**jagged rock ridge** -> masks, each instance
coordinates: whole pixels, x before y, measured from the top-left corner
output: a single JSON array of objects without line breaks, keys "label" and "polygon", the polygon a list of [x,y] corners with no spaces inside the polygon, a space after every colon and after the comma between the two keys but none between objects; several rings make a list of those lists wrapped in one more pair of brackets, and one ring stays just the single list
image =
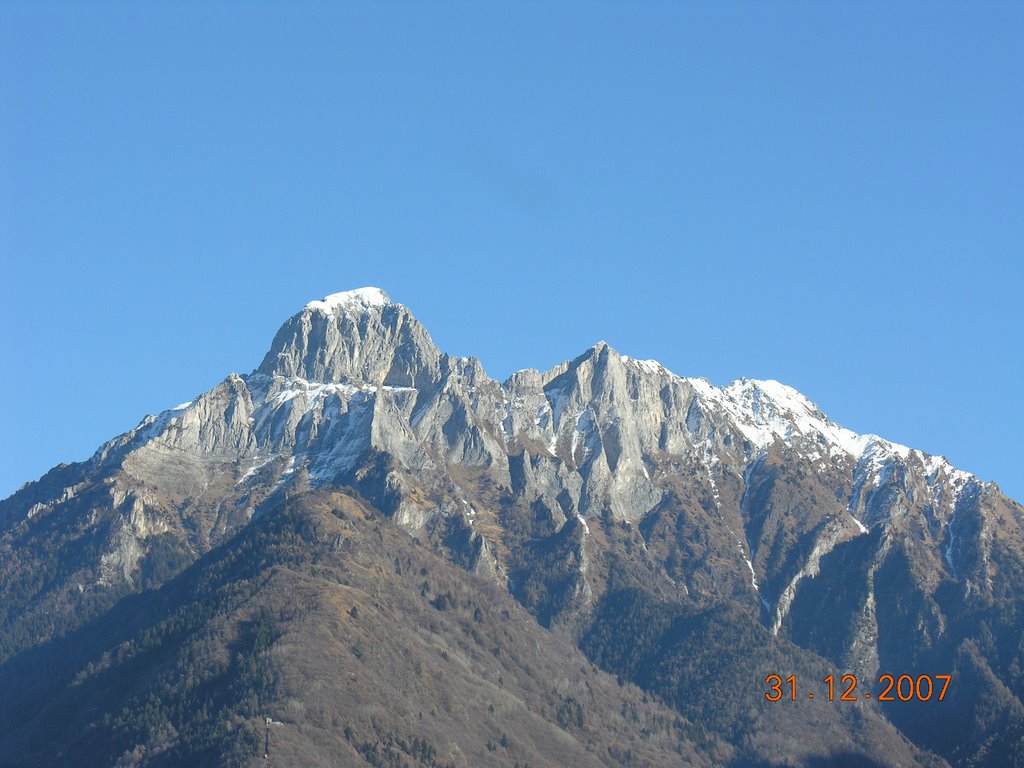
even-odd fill
[{"label": "jagged rock ridge", "polygon": [[[22,612],[7,621],[5,656],[47,636],[55,612],[101,612],[126,593],[160,582],[261,514],[271,513],[290,495],[325,486],[350,487],[408,533],[511,593],[546,626],[579,641],[591,636],[629,584],[682,616],[727,606],[766,634],[871,679],[897,663],[962,663],[1000,682],[1006,715],[1015,724],[1024,690],[1023,649],[1004,637],[1021,628],[1010,585],[1022,584],[1022,507],[943,459],[837,426],[804,396],[778,382],[741,380],[724,387],[675,375],[656,362],[631,359],[602,343],[547,372],[522,370],[500,383],[489,378],[477,360],[443,354],[408,309],[369,287],[311,302],[282,326],[261,365],[250,375],[231,375],[217,387],[107,443],[85,464],[57,469],[0,505],[10,596]],[[49,546],[71,547],[81,556],[57,568],[33,553]],[[997,754],[1006,754],[1004,726],[976,737]],[[964,646],[982,623],[994,638],[988,650]],[[954,748],[918,737],[919,743],[957,762]],[[823,609],[835,620],[835,632],[818,627]],[[44,588],[26,573],[52,573]]]}]

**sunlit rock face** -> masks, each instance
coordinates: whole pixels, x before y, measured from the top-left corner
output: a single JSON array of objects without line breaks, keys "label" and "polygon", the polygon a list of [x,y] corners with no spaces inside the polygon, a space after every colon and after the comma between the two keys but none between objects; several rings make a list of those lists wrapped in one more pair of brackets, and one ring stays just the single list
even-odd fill
[{"label": "sunlit rock face", "polygon": [[331,295],[320,301],[311,302],[282,326],[257,372],[323,383],[358,382],[375,385],[426,388],[440,379],[440,354],[427,332],[405,307],[392,302],[382,290],[368,288]]}]

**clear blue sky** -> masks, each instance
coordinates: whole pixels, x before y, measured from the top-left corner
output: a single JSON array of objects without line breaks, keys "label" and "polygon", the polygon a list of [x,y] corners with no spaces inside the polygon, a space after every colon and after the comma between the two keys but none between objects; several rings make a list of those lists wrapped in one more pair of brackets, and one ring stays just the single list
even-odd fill
[{"label": "clear blue sky", "polygon": [[0,302],[3,350],[0,497],[61,461],[83,460],[103,441],[259,362],[278,325],[310,299],[362,285],[379,285],[413,310],[447,352],[477,355],[499,379],[521,367],[546,368],[602,339],[631,356],[657,358],[677,373],[724,383],[742,376],[778,379],[801,390],[841,424],[940,454],[1024,500],[1021,293],[1024,274],[1024,7],[1019,3],[626,3],[66,4],[6,2],[0,5]]}]

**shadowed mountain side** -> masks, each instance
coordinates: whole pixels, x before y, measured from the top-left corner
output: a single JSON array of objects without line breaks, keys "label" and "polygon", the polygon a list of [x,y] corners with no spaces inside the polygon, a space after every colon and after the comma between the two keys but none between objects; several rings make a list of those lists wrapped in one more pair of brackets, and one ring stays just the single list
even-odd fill
[{"label": "shadowed mountain side", "polygon": [[564,641],[539,627],[506,593],[432,555],[349,495],[325,490],[293,499],[214,551],[158,591],[125,599],[101,621],[94,621],[66,637],[18,655],[1,667],[2,766],[143,765],[264,765],[265,716],[272,717],[270,765],[334,766],[607,765],[716,765],[729,761],[732,749],[630,685],[620,686]]},{"label": "shadowed mountain side", "polygon": [[[653,692],[690,719],[727,738],[738,750],[739,764],[755,763],[773,755],[788,755],[790,764],[811,765],[841,753],[864,764],[946,766],[946,761],[915,748],[870,702],[828,702],[821,681],[836,668],[785,640],[776,638],[749,614],[727,605],[696,612],[654,600],[636,585],[611,589],[600,602],[591,627],[581,640],[581,647],[601,667],[615,670],[644,689]],[[768,675],[797,678],[798,698],[791,702],[788,683],[781,701],[766,701]],[[817,699],[808,699],[808,692],[816,691]]]}]

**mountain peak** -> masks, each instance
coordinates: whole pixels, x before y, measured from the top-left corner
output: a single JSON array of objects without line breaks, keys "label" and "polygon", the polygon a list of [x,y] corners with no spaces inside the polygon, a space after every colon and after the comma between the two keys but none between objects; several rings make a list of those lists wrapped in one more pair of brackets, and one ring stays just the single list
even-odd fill
[{"label": "mountain peak", "polygon": [[[0,676],[0,741],[4,765],[52,765],[73,752],[81,764],[143,764],[212,762],[256,765],[260,742],[298,764],[346,762],[354,753],[410,758],[405,763],[479,765],[529,759],[532,765],[720,765],[736,756],[751,763],[820,764],[840,745],[866,745],[846,762],[865,764],[997,768],[1013,763],[1022,721],[1013,670],[1024,667],[1024,650],[974,642],[980,625],[994,638],[1018,638],[1024,606],[1024,509],[942,459],[837,425],[801,393],[774,380],[741,379],[724,386],[677,376],[655,361],[624,357],[603,342],[548,370],[515,373],[502,387],[475,360],[441,353],[411,311],[372,287],[312,301],[282,324],[256,376],[229,375],[220,385],[108,442],[87,462],[53,470],[0,505]],[[710,717],[700,692],[736,687],[734,670],[772,668],[809,681],[831,667],[879,681],[881,670],[914,670],[922,660],[970,680],[955,693],[963,727],[945,738],[913,714],[906,733],[945,753],[919,760],[884,708],[780,707],[723,697]],[[489,689],[478,681],[498,680],[522,707],[488,716]],[[652,752],[662,742],[674,750],[693,734],[710,750],[708,760]],[[418,678],[416,700],[378,697],[360,710],[360,691],[399,691],[409,676]],[[646,730],[640,694],[677,706]],[[565,747],[606,732],[613,736],[591,757]],[[645,689],[601,683],[589,659]],[[195,686],[220,696],[215,722]],[[117,720],[62,717],[71,712],[128,714]],[[226,677],[218,661],[228,650],[241,660]],[[136,682],[138,663],[153,657],[156,671]],[[309,610],[282,610],[297,589]],[[144,658],[131,651],[141,642],[160,651]],[[206,641],[215,634],[232,641],[227,651]],[[256,716],[288,718],[276,731]],[[340,737],[323,724],[333,719],[348,729]],[[924,650],[889,638],[922,638]],[[531,668],[514,676],[524,648]],[[483,719],[462,717],[483,702]],[[337,674],[316,692],[327,666]],[[380,710],[399,713],[378,726]],[[476,643],[458,640],[470,625]],[[161,710],[138,719],[154,700]],[[341,708],[321,717],[327,700]]]},{"label": "mountain peak", "polygon": [[373,286],[328,295],[324,299],[310,302],[281,327],[257,372],[324,383],[352,381],[376,385],[421,387],[438,380],[440,354],[427,332],[405,307],[392,301],[386,292]]}]

